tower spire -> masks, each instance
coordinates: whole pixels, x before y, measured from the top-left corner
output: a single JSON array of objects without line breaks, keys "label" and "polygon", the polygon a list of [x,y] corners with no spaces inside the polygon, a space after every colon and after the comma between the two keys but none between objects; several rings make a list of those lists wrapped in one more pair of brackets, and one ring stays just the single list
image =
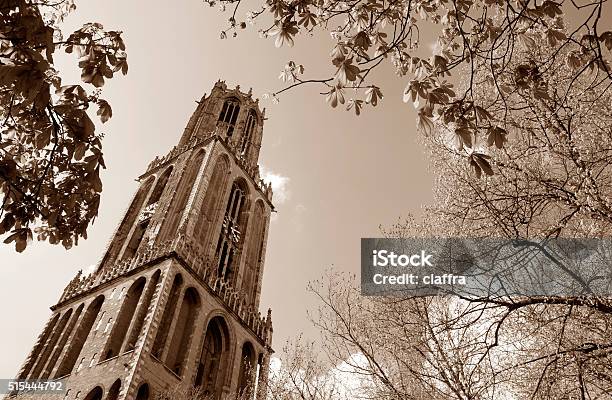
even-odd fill
[{"label": "tower spire", "polygon": [[210,94],[199,101],[177,145],[165,156],[155,158],[139,178],[139,187],[96,271],[84,277],[80,272],[67,286],[53,310],[51,319],[19,374],[20,378],[66,378],[71,394],[89,398],[147,399],[170,385],[181,382],[203,387],[215,399],[245,390],[250,369],[269,361],[272,328],[270,313],[262,319],[259,306],[270,213],[273,209],[271,187],[260,180],[257,162],[263,133],[263,114],[251,96],[218,80]]}]

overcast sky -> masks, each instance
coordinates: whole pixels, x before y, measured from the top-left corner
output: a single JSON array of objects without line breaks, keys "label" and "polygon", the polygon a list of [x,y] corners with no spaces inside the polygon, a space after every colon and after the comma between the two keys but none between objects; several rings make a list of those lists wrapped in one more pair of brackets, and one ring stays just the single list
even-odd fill
[{"label": "overcast sky", "polygon": [[[129,75],[109,80],[104,89],[104,97],[113,105],[113,118],[99,129],[106,133],[104,148],[107,167],[102,176],[104,189],[98,218],[90,229],[88,239],[69,251],[39,242],[31,244],[23,254],[16,254],[12,246],[0,245],[0,307],[3,327],[0,331],[0,378],[14,377],[50,315],[49,307],[57,301],[66,284],[79,269],[87,269],[99,260],[137,186],[135,179],[155,156],[166,154],[176,143],[199,98],[212,87],[216,79],[223,79],[233,88],[237,83],[246,91],[250,86],[257,97],[282,86],[277,76],[287,60],[305,64],[307,74],[321,77],[333,71],[329,59],[330,39],[325,34],[315,40],[298,41],[293,48],[276,49],[272,40],[260,39],[255,27],[250,27],[236,39],[220,40],[219,33],[227,16],[195,0],[176,2],[133,0],[77,1],[78,10],[66,20],[66,31],[85,22],[99,21],[108,29],[122,29],[127,46]],[[306,291],[308,281],[319,278],[327,268],[359,273],[359,238],[380,236],[379,225],[388,226],[409,213],[419,214],[422,204],[431,201],[432,180],[422,148],[417,144],[413,106],[402,103],[401,98],[406,81],[396,77],[387,65],[375,76],[385,95],[384,101],[375,109],[367,108],[359,118],[351,112],[331,109],[319,94],[320,87],[303,87],[282,95],[279,105],[262,99],[262,106],[267,107],[260,164],[276,186],[275,201],[278,211],[270,227],[261,304],[262,311],[273,308],[274,348],[281,349],[286,339],[303,332],[308,336],[314,334],[305,313],[317,303]],[[79,80],[75,59],[63,57],[60,61],[65,85]]]}]

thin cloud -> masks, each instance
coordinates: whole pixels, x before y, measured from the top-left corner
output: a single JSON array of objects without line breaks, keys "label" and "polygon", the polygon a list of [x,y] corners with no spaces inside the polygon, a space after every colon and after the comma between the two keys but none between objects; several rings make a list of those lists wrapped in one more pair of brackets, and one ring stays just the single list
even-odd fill
[{"label": "thin cloud", "polygon": [[306,207],[302,204],[300,203],[295,206],[293,212],[293,217],[291,221],[296,232],[302,232],[304,228],[304,217],[303,215],[306,211]]},{"label": "thin cloud", "polygon": [[289,200],[291,196],[291,191],[290,193],[289,186],[290,178],[277,173],[263,166],[260,166],[260,175],[264,181],[269,183],[272,185],[273,195],[273,200],[276,205],[283,204]]},{"label": "thin cloud", "polygon": [[83,277],[84,276],[88,276],[92,274],[96,269],[97,268],[97,264],[91,264],[82,270]]}]

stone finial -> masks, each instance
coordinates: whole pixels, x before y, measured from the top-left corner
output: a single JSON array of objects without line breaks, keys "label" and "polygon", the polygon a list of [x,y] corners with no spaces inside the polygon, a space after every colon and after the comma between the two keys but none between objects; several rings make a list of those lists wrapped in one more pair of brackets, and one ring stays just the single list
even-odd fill
[{"label": "stone finial", "polygon": [[271,318],[272,311],[269,307],[265,323],[265,327],[266,335],[265,333],[266,338],[265,339],[268,346],[270,346],[272,342],[273,329],[272,324],[272,316]]},{"label": "stone finial", "polygon": [[227,87],[225,81],[221,80],[219,80],[215,83],[215,87],[222,89],[220,90],[225,90]]},{"label": "stone finial", "polygon": [[252,88],[253,87],[249,88],[248,95],[250,97],[251,97],[253,92],[252,93]]}]

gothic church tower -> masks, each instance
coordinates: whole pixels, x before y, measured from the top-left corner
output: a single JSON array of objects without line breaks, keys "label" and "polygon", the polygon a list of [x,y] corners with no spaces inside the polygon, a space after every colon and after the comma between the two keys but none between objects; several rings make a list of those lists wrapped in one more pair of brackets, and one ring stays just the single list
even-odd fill
[{"label": "gothic church tower", "polygon": [[[187,125],[178,145],[162,158],[156,158],[139,178],[140,186],[95,272],[88,276],[77,275],[67,286],[56,305],[52,306],[52,316],[19,373],[19,379],[64,379],[69,390],[63,398],[86,400],[153,399],[157,393],[181,385],[199,387],[214,399],[236,398],[263,399],[272,341],[271,312],[262,318],[258,311],[270,214],[273,209],[271,187],[261,180],[257,163],[261,144],[264,115],[251,95],[227,88],[225,82],[217,82],[210,95],[202,98]],[[16,398],[62,398],[25,392],[12,396]]]}]

